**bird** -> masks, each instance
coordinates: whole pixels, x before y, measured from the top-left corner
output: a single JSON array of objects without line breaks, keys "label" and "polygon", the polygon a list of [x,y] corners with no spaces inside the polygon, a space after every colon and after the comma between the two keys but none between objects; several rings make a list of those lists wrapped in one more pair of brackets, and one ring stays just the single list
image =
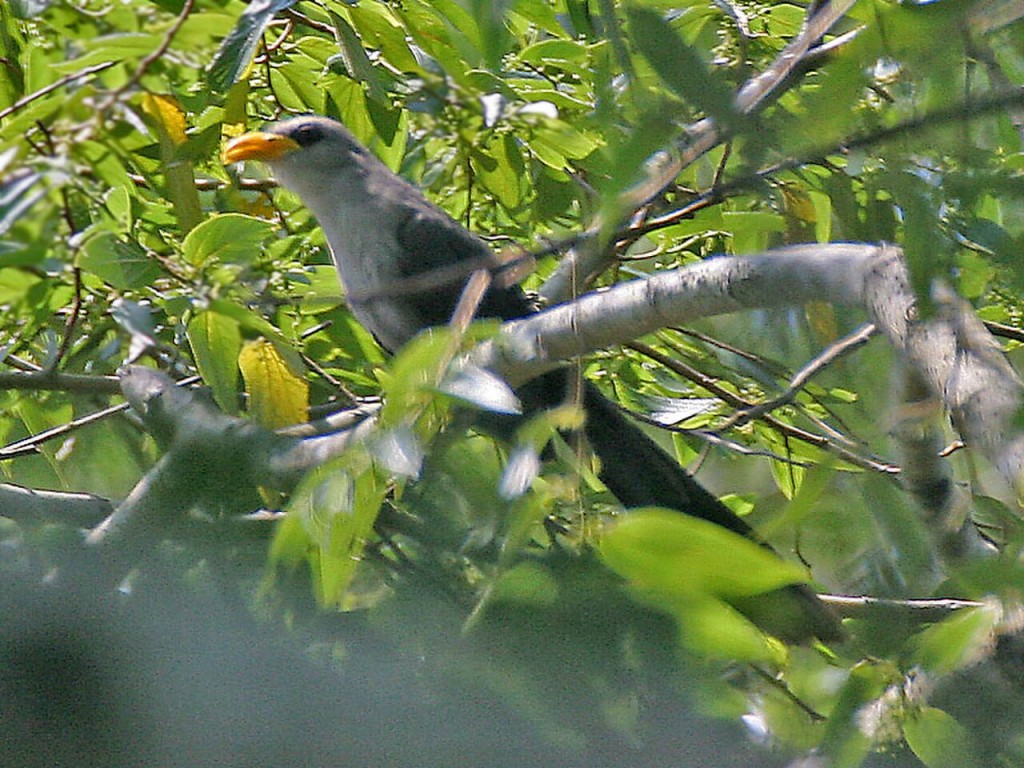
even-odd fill
[{"label": "bird", "polygon": [[[255,160],[267,164],[280,184],[297,195],[322,228],[352,312],[387,352],[394,353],[425,328],[444,325],[450,321],[470,273],[483,268],[499,276],[505,263],[483,239],[459,223],[412,184],[386,166],[339,121],[319,116],[298,116],[231,139],[221,153],[224,164]],[[700,518],[767,546],[754,529],[707,490],[592,383],[583,381],[580,400],[585,416],[583,434],[599,460],[601,480],[624,507],[662,507]],[[759,605],[740,608],[759,625],[783,639],[832,641],[843,637],[836,615],[804,584],[795,584],[758,597]],[[537,310],[521,287],[506,280],[492,279],[478,306],[476,316],[504,321],[523,317]],[[521,386],[516,392],[527,414],[564,403],[573,373],[559,367]],[[438,285],[436,275],[449,275],[448,281]],[[421,290],[401,289],[422,282]]]}]

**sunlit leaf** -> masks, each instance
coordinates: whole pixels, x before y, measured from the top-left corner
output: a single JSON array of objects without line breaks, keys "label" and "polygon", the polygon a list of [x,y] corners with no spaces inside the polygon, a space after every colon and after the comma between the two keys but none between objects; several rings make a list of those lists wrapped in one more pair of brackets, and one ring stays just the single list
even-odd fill
[{"label": "sunlit leaf", "polygon": [[0,185],[0,236],[4,235],[10,228],[46,194],[46,187],[40,184],[42,176],[29,172],[21,172],[11,176]]},{"label": "sunlit leaf", "polygon": [[229,213],[219,215],[208,219],[193,229],[186,237],[182,244],[183,255],[188,262],[199,267],[218,262],[245,264],[253,262],[261,256],[263,243],[275,233],[274,225],[265,220],[239,214]]},{"label": "sunlit leaf", "polygon": [[909,746],[927,768],[972,768],[981,764],[975,758],[977,750],[969,731],[953,717],[943,710],[932,707],[923,707],[904,721],[904,735]]},{"label": "sunlit leaf", "polygon": [[239,79],[248,67],[266,26],[273,18],[275,14],[295,4],[296,0],[260,0],[249,4],[238,20],[236,26],[224,40],[210,67],[210,84],[215,91],[225,91]]},{"label": "sunlit leaf", "polygon": [[167,135],[174,144],[183,144],[186,140],[186,122],[184,114],[180,106],[176,100],[161,94],[145,93],[142,100],[143,110],[150,117],[163,133]]},{"label": "sunlit leaf", "polygon": [[[387,488],[368,462],[359,461],[358,456],[350,455],[344,459],[319,468],[311,472],[292,496],[288,509],[289,516],[298,520],[306,537],[306,557],[313,579],[318,601],[322,606],[347,608],[346,592],[354,577],[362,551],[369,536]],[[295,555],[301,546],[301,539],[293,524],[282,529],[280,544],[275,543],[274,552],[284,558]]]},{"label": "sunlit leaf", "polygon": [[140,288],[152,283],[161,273],[158,263],[136,243],[116,237],[111,233],[101,233],[87,242],[80,258],[80,266],[98,277],[115,288],[126,289]]},{"label": "sunlit leaf", "polygon": [[661,424],[670,425],[677,425],[695,416],[704,415],[715,412],[722,403],[716,398],[659,398],[648,398],[647,403],[650,410],[650,417]]},{"label": "sunlit leaf", "polygon": [[734,108],[732,90],[714,74],[700,56],[676,34],[672,28],[656,10],[639,5],[631,4],[626,6],[630,25],[631,38],[667,85],[680,96],[715,119],[723,126],[729,127],[736,123],[738,116]]},{"label": "sunlit leaf", "polygon": [[737,661],[781,663],[786,659],[785,647],[759,630],[754,624],[726,602],[710,596],[684,597],[674,607],[674,614],[678,620],[682,642],[686,648],[704,658]]},{"label": "sunlit leaf", "polygon": [[695,596],[707,594],[725,598],[755,595],[806,580],[803,569],[778,557],[764,547],[709,522],[668,510],[635,510],[612,526],[602,535],[601,556],[611,567],[636,586],[667,596]]},{"label": "sunlit leaf", "polygon": [[445,376],[439,387],[440,391],[458,398],[483,410],[512,415],[522,413],[522,407],[515,393],[503,379],[488,370],[469,364],[464,364],[456,367]]},{"label": "sunlit leaf", "polygon": [[926,628],[913,639],[914,660],[928,671],[938,674],[948,674],[975,662],[991,645],[996,624],[999,618],[999,611],[993,606],[960,610],[946,620]]},{"label": "sunlit leaf", "polygon": [[226,413],[236,413],[238,409],[238,362],[242,344],[241,335],[237,321],[213,311],[204,311],[196,314],[188,324],[187,335],[197,366],[204,381],[210,388],[215,401]]},{"label": "sunlit leaf", "polygon": [[536,450],[531,445],[519,445],[510,455],[502,476],[499,492],[503,498],[511,500],[524,494],[539,474],[541,466],[540,458]]},{"label": "sunlit leaf", "polygon": [[400,426],[377,431],[367,445],[367,450],[385,471],[398,476],[415,477],[419,475],[425,455],[423,446],[411,428]]},{"label": "sunlit leaf", "polygon": [[238,356],[238,366],[242,374],[249,399],[249,411],[258,423],[269,428],[275,428],[305,421],[308,408],[308,385],[304,377],[299,374],[273,343],[265,340],[246,342]]}]

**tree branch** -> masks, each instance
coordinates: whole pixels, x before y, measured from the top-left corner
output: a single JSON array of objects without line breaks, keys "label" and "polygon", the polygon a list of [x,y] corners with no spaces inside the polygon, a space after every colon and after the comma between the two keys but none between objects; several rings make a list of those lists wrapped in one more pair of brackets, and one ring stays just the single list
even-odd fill
[{"label": "tree branch", "polygon": [[335,456],[363,437],[374,422],[372,408],[355,409],[347,420],[341,415],[333,420],[343,431],[303,439],[295,435],[275,434],[247,420],[226,415],[192,391],[184,389],[162,372],[140,366],[130,366],[121,373],[123,393],[148,430],[166,450],[165,454],[139,482],[126,499],[89,532],[86,541],[91,546],[116,545],[117,555],[128,565],[141,555],[155,540],[180,522],[182,513],[197,507],[220,509],[236,513],[249,512],[259,502],[254,490],[259,487],[289,491],[305,472]]},{"label": "tree branch", "polygon": [[939,622],[960,611],[985,607],[986,603],[977,601],[950,599],[917,599],[901,600],[859,596],[833,595],[818,595],[822,600],[844,618],[862,618],[887,614],[911,619],[922,624]]},{"label": "tree branch", "polygon": [[746,310],[799,305],[814,301],[862,307],[908,366],[917,371],[950,413],[966,444],[981,451],[1010,483],[1017,484],[1024,470],[1024,434],[1010,433],[1014,416],[1024,398],[1024,387],[981,322],[949,289],[939,285],[935,288],[936,316],[925,320],[916,318],[914,297],[910,288],[901,252],[897,247],[857,244],[797,245],[752,256],[714,259],[587,294],[577,300],[507,324],[501,337],[480,349],[475,362],[501,372],[515,386],[555,366],[555,362],[614,345],[670,325],[684,324],[700,318]]},{"label": "tree branch", "polygon": [[0,483],[0,507],[3,511],[3,515],[19,522],[48,522],[61,521],[84,527],[93,525],[113,510],[113,504],[110,500],[89,494],[60,492],[32,489],[12,484]]}]

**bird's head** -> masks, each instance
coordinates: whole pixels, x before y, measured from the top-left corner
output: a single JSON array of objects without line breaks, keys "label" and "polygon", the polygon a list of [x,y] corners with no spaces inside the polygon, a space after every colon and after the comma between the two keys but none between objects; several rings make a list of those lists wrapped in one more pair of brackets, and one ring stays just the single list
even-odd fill
[{"label": "bird's head", "polygon": [[231,140],[224,148],[221,158],[225,164],[252,160],[264,162],[271,167],[280,182],[301,195],[320,178],[331,178],[358,164],[368,153],[344,126],[329,118],[306,116],[293,118],[272,124],[263,130],[247,133]]}]

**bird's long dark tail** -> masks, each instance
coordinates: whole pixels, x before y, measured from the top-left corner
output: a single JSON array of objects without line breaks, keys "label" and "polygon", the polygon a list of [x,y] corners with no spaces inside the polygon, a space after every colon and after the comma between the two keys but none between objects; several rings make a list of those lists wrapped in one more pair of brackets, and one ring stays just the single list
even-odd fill
[{"label": "bird's long dark tail", "polygon": [[[710,493],[592,384],[584,381],[582,397],[586,418],[584,432],[601,465],[600,478],[621,503],[628,507],[658,506],[673,509],[712,522],[769,547],[751,526]],[[800,584],[755,597],[736,606],[766,630],[789,640],[802,640],[814,637],[824,640],[837,640],[843,635],[837,619],[808,586]],[[528,411],[542,405],[550,406],[565,401],[570,372],[560,369],[536,379],[519,391]]]}]

